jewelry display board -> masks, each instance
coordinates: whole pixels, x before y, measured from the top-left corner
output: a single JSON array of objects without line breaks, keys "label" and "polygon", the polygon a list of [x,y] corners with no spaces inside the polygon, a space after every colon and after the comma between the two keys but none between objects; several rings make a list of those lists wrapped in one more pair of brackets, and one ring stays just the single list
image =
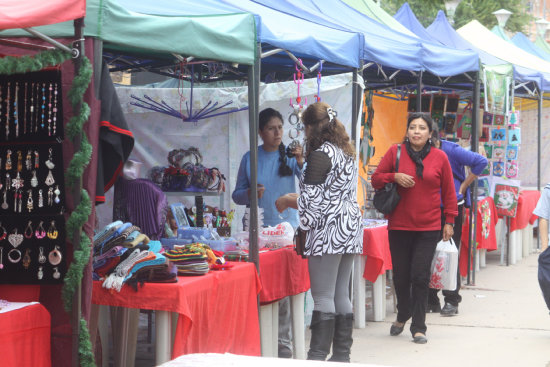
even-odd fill
[{"label": "jewelry display board", "polygon": [[58,70],[52,69],[39,72],[0,76],[0,283],[17,284],[44,284],[61,283],[66,272],[66,260],[65,201],[64,173],[62,144],[63,130],[61,84],[61,75]]}]

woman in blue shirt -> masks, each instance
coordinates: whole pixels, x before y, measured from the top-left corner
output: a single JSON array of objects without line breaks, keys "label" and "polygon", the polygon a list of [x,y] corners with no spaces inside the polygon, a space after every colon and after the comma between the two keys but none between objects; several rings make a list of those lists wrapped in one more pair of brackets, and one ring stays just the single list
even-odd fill
[{"label": "woman in blue shirt", "polygon": [[[298,215],[296,210],[291,208],[287,209],[282,213],[278,212],[275,206],[276,199],[285,194],[296,192],[296,178],[300,175],[304,160],[302,153],[302,148],[299,144],[293,151],[294,157],[290,158],[286,156],[285,149],[282,139],[284,130],[282,114],[271,108],[266,108],[259,113],[259,134],[263,142],[258,148],[258,206],[264,210],[264,225],[275,226],[282,222],[289,222],[294,228],[298,228]],[[290,306],[288,297],[279,302],[279,357],[292,357],[292,352],[290,337]],[[238,173],[236,187],[232,194],[233,201],[240,205],[249,205],[250,183],[250,151],[242,157]]]}]

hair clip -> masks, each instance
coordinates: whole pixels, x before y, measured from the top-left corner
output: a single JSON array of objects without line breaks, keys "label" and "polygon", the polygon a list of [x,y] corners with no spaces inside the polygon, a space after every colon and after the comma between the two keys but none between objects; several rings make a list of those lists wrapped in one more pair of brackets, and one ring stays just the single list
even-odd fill
[{"label": "hair clip", "polygon": [[327,113],[329,118],[329,122],[332,122],[337,115],[337,111],[333,110],[330,106],[328,109],[327,107]]}]

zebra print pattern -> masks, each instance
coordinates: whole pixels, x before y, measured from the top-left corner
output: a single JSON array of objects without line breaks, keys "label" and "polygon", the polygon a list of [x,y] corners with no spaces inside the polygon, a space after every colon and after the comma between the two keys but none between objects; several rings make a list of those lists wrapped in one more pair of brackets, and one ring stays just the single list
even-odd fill
[{"label": "zebra print pattern", "polygon": [[331,161],[332,166],[324,183],[317,185],[310,185],[304,184],[304,171],[300,179],[300,196],[298,200],[298,206],[301,228],[308,231],[306,237],[305,254],[309,256],[318,256],[324,254],[362,254],[362,228],[361,215],[357,201],[358,164],[356,160],[344,154],[343,150],[326,141],[318,150],[327,154]]}]

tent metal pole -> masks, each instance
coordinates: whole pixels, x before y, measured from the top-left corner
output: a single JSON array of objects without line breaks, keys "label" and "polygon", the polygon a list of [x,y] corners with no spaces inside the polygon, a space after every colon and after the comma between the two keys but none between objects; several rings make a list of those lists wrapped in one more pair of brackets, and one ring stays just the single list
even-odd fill
[{"label": "tent metal pole", "polygon": [[363,65],[360,65],[358,69],[354,69],[352,76],[353,81],[352,86],[352,112],[351,135],[351,139],[356,142],[358,141],[357,130],[357,116],[359,115],[359,111],[361,106],[361,93],[359,93],[358,79],[358,75]]},{"label": "tent metal pole", "polygon": [[[71,365],[75,367],[79,366],[79,338],[80,330],[82,285],[79,281],[73,296],[71,317],[72,337],[72,344]],[[84,17],[74,20],[74,29],[76,41],[73,46],[78,49],[79,53],[73,59],[75,75],[77,75],[81,67],[83,57],[85,52],[83,38]],[[80,203],[81,199],[82,181],[82,176],[75,184],[71,193],[73,198],[73,202],[75,207]],[[81,250],[76,244],[80,243],[82,228],[77,228],[72,235],[73,251],[77,251]],[[73,145],[74,151],[79,151],[81,143],[81,135],[77,133],[73,141]],[[81,101],[74,108],[73,112],[75,116],[79,115],[81,107]],[[75,53],[71,52],[72,56]]]},{"label": "tent metal pole", "polygon": [[[475,285],[475,256],[472,257],[476,242],[477,224],[477,186],[478,182],[477,179],[473,183],[471,189],[471,204],[469,220],[470,221],[469,225],[470,231],[468,238],[468,257],[467,262],[468,266],[467,277],[467,285]],[[480,73],[477,71],[475,78],[473,92],[472,129],[471,127],[471,151],[478,152],[479,141],[478,130],[480,98]]]},{"label": "tent metal pole", "polygon": [[421,109],[421,102],[422,96],[421,98],[422,82],[422,77],[423,73],[421,70],[418,75],[417,82],[417,92],[416,109],[418,113],[422,112]]},{"label": "tent metal pole", "polygon": [[37,31],[31,28],[23,28],[25,31],[53,45],[57,48],[67,52],[71,54],[74,58],[76,55],[72,52],[74,52],[74,48],[72,49],[49,37],[40,32]]},{"label": "tent metal pole", "polygon": [[258,51],[253,65],[248,67],[248,82],[249,118],[249,123],[250,163],[251,170],[250,175],[250,183],[251,187],[250,194],[249,231],[249,261],[255,264],[258,274],[260,273],[259,265],[258,242],[258,198],[256,189],[257,185],[258,161],[258,124],[259,92],[260,64],[261,47],[258,43]]},{"label": "tent metal pole", "polygon": [[[541,187],[541,156],[542,152],[541,147],[542,120],[543,95],[543,91],[539,87],[538,111],[537,132],[537,189],[540,193]],[[541,249],[540,240],[540,232],[537,232],[537,249]]]},{"label": "tent metal pole", "polygon": [[537,161],[537,190],[540,191],[541,187],[541,156],[542,152],[541,147],[541,142],[542,122],[542,118],[543,96],[543,92],[541,88],[539,88],[538,108],[537,125],[538,132],[537,137],[537,152],[538,156]]}]

